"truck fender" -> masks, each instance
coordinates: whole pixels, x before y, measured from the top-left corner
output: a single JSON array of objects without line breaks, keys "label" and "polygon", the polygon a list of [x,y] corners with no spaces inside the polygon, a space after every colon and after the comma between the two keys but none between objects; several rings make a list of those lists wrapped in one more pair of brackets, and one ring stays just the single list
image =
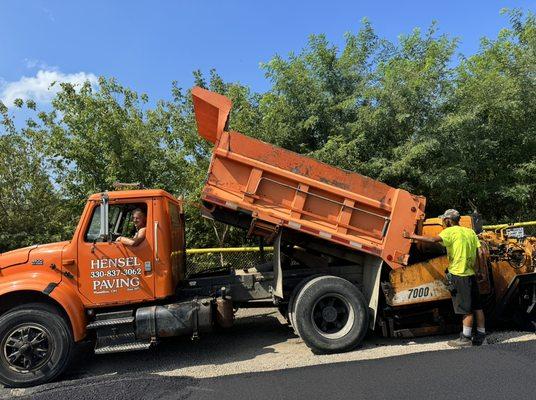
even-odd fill
[{"label": "truck fender", "polygon": [[32,292],[50,297],[64,311],[68,318],[72,329],[73,337],[74,341],[81,341],[86,335],[86,326],[85,309],[80,299],[75,291],[69,286],[61,281],[58,283],[52,281],[51,283],[42,283],[47,281],[33,277],[29,278],[7,282],[0,286],[0,302],[3,295],[13,294],[19,292]]},{"label": "truck fender", "polygon": [[57,302],[63,309],[66,313],[70,321],[73,333],[73,337],[75,342],[79,341],[85,338],[86,334],[86,327],[87,323],[86,318],[85,309],[77,293],[72,288],[72,287],[66,284],[63,281],[50,292],[49,296]]}]

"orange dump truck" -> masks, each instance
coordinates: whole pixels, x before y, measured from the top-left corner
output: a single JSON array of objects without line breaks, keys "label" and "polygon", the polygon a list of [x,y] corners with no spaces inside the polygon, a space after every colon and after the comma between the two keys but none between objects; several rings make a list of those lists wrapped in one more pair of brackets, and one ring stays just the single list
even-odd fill
[{"label": "orange dump truck", "polygon": [[[246,268],[204,270],[196,273],[187,270],[183,202],[163,190],[133,190],[98,193],[90,196],[71,240],[15,250],[0,255],[0,381],[6,385],[23,387],[55,379],[67,368],[77,342],[93,341],[96,354],[147,349],[161,338],[183,335],[195,337],[215,326],[232,326],[235,310],[242,307],[277,306],[309,347],[318,352],[348,351],[360,343],[368,330],[377,330],[388,336],[407,336],[447,331],[454,320],[448,292],[443,282],[447,260],[441,248],[418,247],[403,237],[403,230],[428,234],[441,229],[437,220],[424,220],[425,199],[354,173],[341,170],[226,129],[232,102],[223,96],[196,87],[192,91],[199,134],[215,144],[202,199],[205,216],[243,229],[248,235],[273,245],[273,261]],[[483,245],[477,267],[479,284],[489,306],[502,315],[532,315],[536,301],[534,261],[536,241],[532,238],[509,239],[490,231],[482,236]],[[116,238],[131,235],[133,213],[146,218],[146,238],[137,246],[124,245]],[[464,217],[462,224],[477,228],[472,218]]]}]

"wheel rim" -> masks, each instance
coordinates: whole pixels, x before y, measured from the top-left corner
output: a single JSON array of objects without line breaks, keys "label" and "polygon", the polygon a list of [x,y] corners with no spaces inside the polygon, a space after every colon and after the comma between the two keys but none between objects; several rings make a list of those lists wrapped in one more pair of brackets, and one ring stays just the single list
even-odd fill
[{"label": "wheel rim", "polygon": [[355,317],[354,309],[346,298],[336,293],[331,293],[323,296],[316,301],[312,309],[311,318],[313,326],[317,332],[324,337],[330,339],[337,339],[346,335],[351,329],[354,323]]},{"label": "wheel rim", "polygon": [[49,361],[53,351],[53,344],[50,333],[43,325],[31,323],[33,324],[23,324],[16,327],[6,335],[6,339],[3,342],[3,355],[5,361],[11,369],[21,373],[25,373],[37,370]]}]

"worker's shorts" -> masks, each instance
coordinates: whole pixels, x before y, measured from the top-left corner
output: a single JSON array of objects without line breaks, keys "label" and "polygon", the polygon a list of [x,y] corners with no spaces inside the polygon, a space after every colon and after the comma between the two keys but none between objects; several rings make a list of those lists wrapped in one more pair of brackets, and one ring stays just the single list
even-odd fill
[{"label": "worker's shorts", "polygon": [[461,276],[451,275],[451,279],[454,289],[452,295],[452,299],[455,313],[464,315],[472,313],[472,311],[482,309],[482,304],[478,287],[475,275],[469,276]]}]

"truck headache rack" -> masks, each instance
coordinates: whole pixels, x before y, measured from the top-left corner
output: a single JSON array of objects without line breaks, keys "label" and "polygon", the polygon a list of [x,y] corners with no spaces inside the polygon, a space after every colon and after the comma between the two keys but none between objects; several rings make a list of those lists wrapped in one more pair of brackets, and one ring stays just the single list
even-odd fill
[{"label": "truck headache rack", "polygon": [[229,132],[225,130],[231,106],[230,100],[218,94],[197,87],[192,90],[197,123],[200,135],[215,144],[206,184],[202,193],[202,200],[207,203],[245,212],[254,218],[278,227],[282,226],[325,239],[344,246],[380,257],[394,269],[407,265],[411,242],[403,237],[403,231],[414,232],[418,222],[424,218],[425,198],[387,185],[356,173],[346,171],[235,132]]}]

